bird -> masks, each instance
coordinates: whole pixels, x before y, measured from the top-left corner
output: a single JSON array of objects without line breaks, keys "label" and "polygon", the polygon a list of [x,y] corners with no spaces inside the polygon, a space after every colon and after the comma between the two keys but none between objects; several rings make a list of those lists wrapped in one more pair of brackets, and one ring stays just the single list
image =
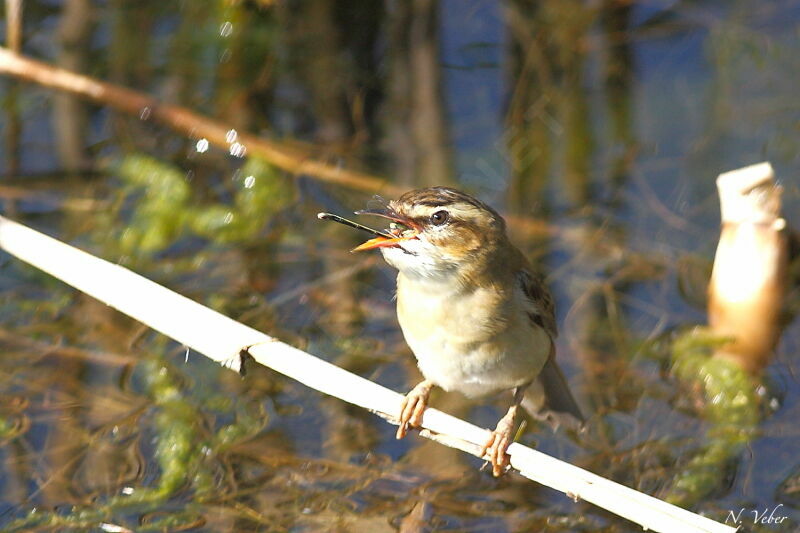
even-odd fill
[{"label": "bird", "polygon": [[356,211],[357,215],[379,216],[390,221],[387,231],[372,231],[377,236],[356,247],[353,251],[379,250],[388,264],[397,269],[396,292],[397,316],[402,332],[424,378],[403,399],[399,415],[398,439],[405,437],[411,427],[419,427],[433,387],[459,392],[472,399],[512,391],[512,403],[482,448],[481,455],[491,463],[493,476],[501,476],[511,465],[507,450],[512,442],[520,406],[536,418],[557,426],[562,423],[581,428],[585,420],[555,359],[555,340],[558,334],[552,298],[541,276],[508,237],[504,220],[490,205],[454,188],[437,186],[412,190],[376,208]]}]

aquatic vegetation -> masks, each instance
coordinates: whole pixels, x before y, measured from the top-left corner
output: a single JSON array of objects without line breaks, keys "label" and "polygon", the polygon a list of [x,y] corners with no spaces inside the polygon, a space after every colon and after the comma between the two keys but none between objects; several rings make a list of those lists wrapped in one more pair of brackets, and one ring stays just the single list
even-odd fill
[{"label": "aquatic vegetation", "polygon": [[117,172],[127,185],[123,190],[126,196],[135,195],[130,223],[119,229],[121,236],[119,243],[122,252],[127,254],[156,253],[171,245],[180,237],[193,234],[217,243],[239,243],[251,241],[261,234],[269,220],[287,206],[294,196],[294,185],[272,166],[257,157],[251,157],[235,172],[233,199],[232,203],[204,202],[197,199],[185,173],[174,166],[142,154],[131,154],[124,157],[118,165]]},{"label": "aquatic vegetation", "polygon": [[173,530],[203,520],[194,508],[210,498],[216,497],[220,492],[218,455],[236,443],[248,439],[262,430],[270,419],[265,412],[241,401],[227,402],[228,409],[234,408],[234,420],[230,423],[224,424],[213,433],[208,428],[208,410],[197,403],[198,398],[189,393],[184,383],[186,378],[162,358],[152,356],[143,360],[138,369],[149,404],[142,418],[152,424],[153,444],[152,455],[159,472],[152,482],[140,485],[119,487],[119,493],[97,501],[91,506],[74,505],[56,512],[36,508],[29,511],[27,515],[6,525],[6,531],[20,531],[32,528],[96,528],[104,524],[124,523],[127,516],[145,516],[172,501],[167,512],[157,513],[143,524],[134,528],[138,531],[152,531]]},{"label": "aquatic vegetation", "polygon": [[698,327],[685,332],[675,339],[672,348],[672,373],[680,382],[680,386],[697,390],[702,402],[700,413],[709,425],[704,443],[681,468],[674,481],[667,497],[670,502],[689,507],[721,487],[731,467],[746,445],[756,437],[761,415],[761,402],[755,390],[759,383],[745,369],[729,359],[712,357],[715,350],[730,342],[728,338],[721,338],[706,329]]}]

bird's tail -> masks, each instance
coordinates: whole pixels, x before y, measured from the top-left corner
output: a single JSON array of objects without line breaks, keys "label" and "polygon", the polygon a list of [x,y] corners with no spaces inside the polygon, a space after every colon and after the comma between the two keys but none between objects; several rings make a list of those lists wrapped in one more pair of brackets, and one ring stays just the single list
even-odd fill
[{"label": "bird's tail", "polygon": [[552,426],[555,431],[560,425],[573,429],[579,430],[583,428],[585,419],[576,401],[571,393],[565,378],[555,360],[554,353],[551,353],[541,372],[528,389],[522,402],[522,407],[535,418],[545,422]]}]

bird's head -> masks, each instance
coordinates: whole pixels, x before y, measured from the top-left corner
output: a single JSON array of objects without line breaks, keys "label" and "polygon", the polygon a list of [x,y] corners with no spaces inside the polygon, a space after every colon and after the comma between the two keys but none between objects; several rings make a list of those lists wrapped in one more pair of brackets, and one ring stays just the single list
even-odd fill
[{"label": "bird's head", "polygon": [[379,216],[391,221],[388,232],[393,237],[383,236],[372,239],[357,247],[354,251],[380,249],[386,261],[406,275],[424,278],[435,278],[457,272],[465,267],[491,255],[494,249],[505,242],[505,224],[501,216],[486,204],[460,191],[445,187],[433,187],[409,191],[400,197],[377,208],[357,212],[357,214]]}]

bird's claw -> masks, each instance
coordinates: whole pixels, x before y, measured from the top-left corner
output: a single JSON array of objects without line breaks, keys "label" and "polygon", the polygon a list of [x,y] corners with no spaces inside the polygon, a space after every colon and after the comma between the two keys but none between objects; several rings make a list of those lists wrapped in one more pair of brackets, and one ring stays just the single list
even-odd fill
[{"label": "bird's claw", "polygon": [[422,422],[422,417],[426,408],[431,389],[431,385],[426,382],[422,382],[412,389],[402,400],[399,418],[399,426],[396,433],[396,438],[401,439],[405,437],[411,427],[419,427]]},{"label": "bird's claw", "polygon": [[498,424],[497,428],[491,432],[490,437],[481,449],[481,457],[487,457],[487,462],[492,464],[492,472],[494,477],[499,477],[505,473],[510,467],[510,457],[507,453],[508,448],[512,442],[513,424],[513,419],[510,421],[503,417]]}]

